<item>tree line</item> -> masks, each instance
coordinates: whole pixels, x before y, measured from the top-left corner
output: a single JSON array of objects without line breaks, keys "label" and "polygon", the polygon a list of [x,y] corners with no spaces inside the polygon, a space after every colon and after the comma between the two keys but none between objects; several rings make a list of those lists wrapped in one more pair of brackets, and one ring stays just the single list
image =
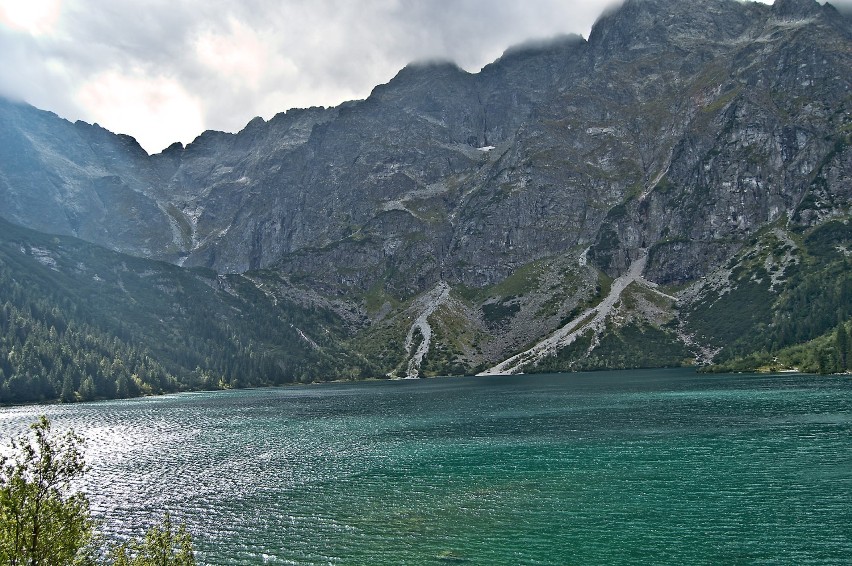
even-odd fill
[{"label": "tree line", "polygon": [[64,402],[92,400],[96,398],[118,398],[176,391],[182,386],[177,379],[147,353],[90,325],[67,320],[58,309],[19,308],[6,301],[0,308],[0,401],[14,403],[19,402],[60,400]]},{"label": "tree line", "polygon": [[805,373],[834,374],[849,372],[852,368],[852,362],[850,352],[852,348],[852,339],[850,339],[850,322],[839,323],[835,329],[813,340],[773,351],[763,349],[745,356],[737,357],[707,368],[706,371],[717,372],[748,372],[756,369],[775,370],[793,368]]}]

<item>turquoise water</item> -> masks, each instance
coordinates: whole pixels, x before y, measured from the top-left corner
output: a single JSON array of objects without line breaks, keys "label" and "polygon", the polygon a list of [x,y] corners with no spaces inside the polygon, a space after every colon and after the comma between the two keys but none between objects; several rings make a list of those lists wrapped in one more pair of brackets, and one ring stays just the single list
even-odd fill
[{"label": "turquoise water", "polygon": [[193,532],[201,564],[512,564],[743,563],[852,564],[852,380],[848,377],[776,376],[698,376],[686,370],[649,371],[339,384],[181,395],[70,406],[26,407],[0,410],[0,432],[5,439],[45,412],[59,429],[71,426],[88,437],[87,458],[92,467],[85,487],[106,533],[118,538],[137,533],[167,508]]}]

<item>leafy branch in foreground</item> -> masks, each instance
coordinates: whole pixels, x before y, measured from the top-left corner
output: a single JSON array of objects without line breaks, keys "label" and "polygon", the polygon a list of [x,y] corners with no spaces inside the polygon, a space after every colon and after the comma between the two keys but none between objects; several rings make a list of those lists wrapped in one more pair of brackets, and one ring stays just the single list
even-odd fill
[{"label": "leafy branch in foreground", "polygon": [[169,513],[166,513],[163,521],[162,526],[154,526],[149,529],[144,539],[123,544],[113,549],[112,554],[115,566],[191,566],[195,565],[191,537],[183,524],[174,529]]},{"label": "leafy branch in foreground", "polygon": [[190,566],[195,565],[191,537],[183,524],[174,529],[170,516],[166,514],[163,524],[151,528],[143,540],[131,541],[103,553],[96,546],[95,523],[90,516],[88,499],[85,494],[73,489],[73,483],[87,471],[82,451],[84,440],[70,430],[61,436],[55,435],[47,418],[43,416],[30,426],[30,434],[11,440],[11,455],[0,456],[0,563],[12,566],[89,566],[113,564],[117,566]]},{"label": "leafy branch in foreground", "polygon": [[62,564],[83,563],[85,552],[92,539],[93,525],[89,515],[88,501],[82,493],[72,491],[71,482],[81,477],[85,470],[81,449],[83,439],[70,432],[59,438],[52,437],[49,421],[44,416],[30,427],[33,434],[12,441],[13,456],[0,458],[0,561],[11,565]]}]

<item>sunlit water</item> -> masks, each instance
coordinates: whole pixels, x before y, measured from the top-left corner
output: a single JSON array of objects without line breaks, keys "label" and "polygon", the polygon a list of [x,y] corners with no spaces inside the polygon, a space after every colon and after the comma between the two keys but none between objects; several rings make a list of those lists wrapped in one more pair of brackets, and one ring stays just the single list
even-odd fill
[{"label": "sunlit water", "polygon": [[849,377],[779,376],[699,376],[685,370],[652,371],[358,383],[180,395],[124,401],[0,409],[0,431],[4,439],[23,430],[40,414],[48,414],[57,429],[73,428],[88,438],[87,459],[92,467],[84,486],[104,529],[112,538],[138,534],[167,508],[192,531],[201,564],[484,564],[751,563],[826,564],[850,563],[852,555],[852,381]]}]

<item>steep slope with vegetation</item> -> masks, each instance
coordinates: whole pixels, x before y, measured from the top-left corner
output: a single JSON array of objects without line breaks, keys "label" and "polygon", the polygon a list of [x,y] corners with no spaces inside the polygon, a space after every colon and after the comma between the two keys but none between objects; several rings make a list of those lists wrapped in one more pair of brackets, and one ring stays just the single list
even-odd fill
[{"label": "steep slope with vegetation", "polygon": [[727,263],[713,284],[703,286],[695,297],[691,298],[684,325],[700,339],[718,349],[714,370],[736,371],[772,368],[824,373],[842,372],[849,369],[843,344],[844,330],[852,319],[852,223],[846,218],[827,222],[809,230],[787,232],[780,229],[769,229],[754,239],[749,247]]},{"label": "steep slope with vegetation", "polygon": [[371,375],[369,363],[341,348],[346,325],[329,309],[270,299],[255,282],[243,276],[219,276],[210,270],[187,270],[168,264],[118,254],[72,238],[45,235],[0,221],[0,384],[0,402],[22,402],[60,399],[66,401],[122,397],[186,390],[275,384]]}]

